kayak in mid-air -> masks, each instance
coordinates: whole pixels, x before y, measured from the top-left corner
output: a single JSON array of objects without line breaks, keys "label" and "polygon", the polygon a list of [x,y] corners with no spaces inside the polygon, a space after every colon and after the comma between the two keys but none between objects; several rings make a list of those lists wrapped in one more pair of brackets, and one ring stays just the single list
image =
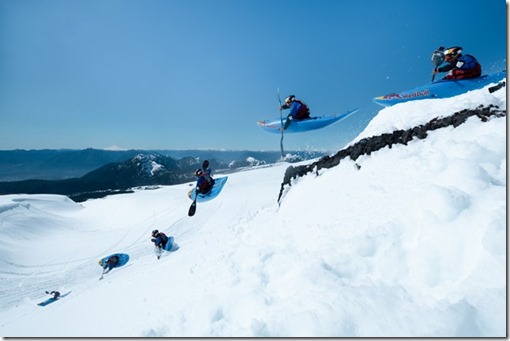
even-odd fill
[{"label": "kayak in mid-air", "polygon": [[425,99],[453,97],[469,91],[479,89],[492,83],[497,83],[506,78],[506,70],[503,71],[474,78],[456,80],[454,79],[444,79],[398,93],[393,93],[382,96],[375,97],[372,101],[384,107],[394,105],[400,103],[416,100]]},{"label": "kayak in mid-air", "polygon": [[[284,133],[298,133],[320,129],[326,127],[342,120],[357,112],[359,109],[357,108],[340,114],[323,116],[317,117],[311,117],[306,119],[300,120],[293,120],[291,124],[285,129]],[[281,134],[282,120],[284,124],[287,118],[283,118],[283,120],[279,119],[275,120],[263,120],[257,122],[258,126],[262,128],[266,132],[277,134]]]}]

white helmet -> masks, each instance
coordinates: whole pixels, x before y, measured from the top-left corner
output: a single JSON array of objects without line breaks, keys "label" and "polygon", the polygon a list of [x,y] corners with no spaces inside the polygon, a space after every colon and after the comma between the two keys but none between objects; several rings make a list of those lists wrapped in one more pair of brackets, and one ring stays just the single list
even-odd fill
[{"label": "white helmet", "polygon": [[462,47],[461,47],[455,46],[457,47],[452,47],[445,50],[444,53],[445,57],[452,58],[454,58],[462,54]]},{"label": "white helmet", "polygon": [[294,101],[295,96],[293,95],[288,96],[285,100],[285,103],[288,104],[292,103],[292,101]]}]

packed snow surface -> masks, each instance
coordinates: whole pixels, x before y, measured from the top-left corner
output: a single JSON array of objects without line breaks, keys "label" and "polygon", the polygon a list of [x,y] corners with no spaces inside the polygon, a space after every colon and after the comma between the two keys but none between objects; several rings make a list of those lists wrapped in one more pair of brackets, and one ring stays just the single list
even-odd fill
[{"label": "packed snow surface", "polygon": [[[265,336],[404,337],[467,336],[506,337],[506,116],[483,123],[473,116],[462,126],[431,131],[426,139],[386,148],[356,161],[343,160],[338,166],[294,180],[279,206],[276,201],[287,163],[231,174],[221,194],[213,201],[198,204],[196,216],[186,216],[191,202],[186,195],[192,183],[107,197],[78,204],[65,197],[54,195],[0,195],[0,335],[7,337],[80,337]],[[491,104],[506,108],[505,89],[490,95],[486,88],[449,99],[414,101],[383,109],[357,139],[408,128],[462,109]],[[158,229],[175,238],[178,248],[157,260],[150,238],[151,230]],[[119,252],[130,254],[130,262],[101,277],[100,258]],[[44,290],[72,291],[68,296],[43,308],[36,305],[48,298]]]}]

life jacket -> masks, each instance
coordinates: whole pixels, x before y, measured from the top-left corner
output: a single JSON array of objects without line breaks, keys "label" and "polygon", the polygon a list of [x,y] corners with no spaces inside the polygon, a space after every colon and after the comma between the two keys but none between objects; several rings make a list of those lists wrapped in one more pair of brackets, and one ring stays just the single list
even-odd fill
[{"label": "life jacket", "polygon": [[463,70],[472,69],[480,65],[476,59],[476,58],[468,54],[460,56],[459,59],[459,61],[463,62],[463,64],[459,69]]},{"label": "life jacket", "polygon": [[310,112],[308,107],[305,103],[300,100],[296,99],[293,100],[301,105],[295,117],[297,119],[302,119],[309,118],[310,116]]},{"label": "life jacket", "polygon": [[207,168],[203,169],[203,175],[205,179],[209,184],[213,184],[214,180],[211,176],[211,170],[210,168]]},{"label": "life jacket", "polygon": [[464,63],[460,67],[454,68],[446,78],[447,79],[458,79],[475,78],[481,76],[482,71],[481,66],[476,59],[476,58],[470,55],[466,54],[459,57],[458,61]]},{"label": "life jacket", "polygon": [[200,190],[201,193],[207,193],[212,186],[213,182],[213,179],[209,177],[209,178],[211,181],[208,180],[206,176],[202,175],[201,175],[198,180],[197,182],[197,186]]},{"label": "life jacket", "polygon": [[164,233],[160,232],[157,234],[157,238],[160,238],[163,244],[166,245],[166,244],[168,240],[168,238]]},{"label": "life jacket", "polygon": [[110,257],[108,261],[111,265],[115,265],[118,264],[119,260],[119,257],[117,256],[113,256],[111,257]]}]

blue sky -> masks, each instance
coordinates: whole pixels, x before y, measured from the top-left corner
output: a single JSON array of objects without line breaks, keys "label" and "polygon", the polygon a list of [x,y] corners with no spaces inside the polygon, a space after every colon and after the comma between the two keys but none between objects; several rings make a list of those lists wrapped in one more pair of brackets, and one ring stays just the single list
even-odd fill
[{"label": "blue sky", "polygon": [[459,45],[481,62],[485,74],[506,68],[506,3],[501,0],[460,0],[446,1],[428,0],[74,0],[0,0],[0,149],[105,148],[115,145],[125,148],[156,149],[232,149],[279,150],[279,136],[263,132],[255,123],[262,119],[279,118],[277,88],[283,97],[292,93],[309,104],[313,116],[332,114],[359,107],[359,112],[338,124],[315,132],[287,135],[284,141],[285,149],[320,149],[336,151],[357,135],[381,108],[371,102],[373,97],[427,83],[431,80],[431,54],[439,46]]}]

